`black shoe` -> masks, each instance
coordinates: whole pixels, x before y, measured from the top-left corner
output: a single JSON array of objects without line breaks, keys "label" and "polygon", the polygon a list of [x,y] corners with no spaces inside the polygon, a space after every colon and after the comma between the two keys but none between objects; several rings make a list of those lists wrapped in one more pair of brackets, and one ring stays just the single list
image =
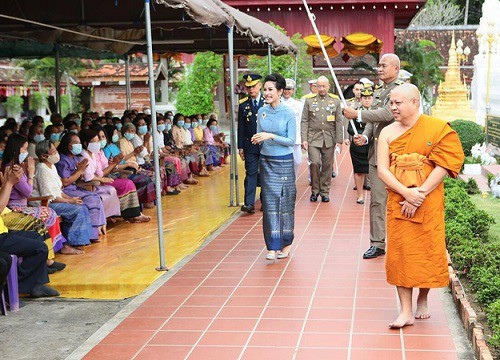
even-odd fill
[{"label": "black shoe", "polygon": [[49,275],[53,274],[57,272],[57,269],[49,267],[48,265],[47,267],[47,272]]},{"label": "black shoe", "polygon": [[371,187],[366,185],[363,185],[363,189],[365,190],[369,190],[367,191],[371,190]]},{"label": "black shoe", "polygon": [[357,186],[355,186],[354,185],[353,190],[357,190]]},{"label": "black shoe", "polygon": [[244,212],[246,212],[250,214],[256,213],[255,212],[255,210],[253,205],[244,205],[241,207],[241,211]]},{"label": "black shoe", "polygon": [[321,201],[324,202],[330,202],[330,199],[328,195],[322,195],[321,197]]},{"label": "black shoe", "polygon": [[65,269],[66,268],[66,264],[60,262],[54,261],[52,265],[50,265],[46,266],[50,269],[55,269],[56,271],[60,271]]},{"label": "black shoe", "polygon": [[336,172],[332,171],[332,178],[335,178],[337,176]]},{"label": "black shoe", "polygon": [[318,198],[318,194],[311,194],[310,199],[311,202],[316,202]]},{"label": "black shoe", "polygon": [[33,289],[30,294],[31,298],[52,297],[58,296],[60,295],[58,291],[48,286],[40,284],[41,285],[36,285]]},{"label": "black shoe", "polygon": [[378,248],[374,246],[370,246],[370,247],[363,255],[363,259],[368,259],[377,258],[378,256],[385,255],[385,250]]}]

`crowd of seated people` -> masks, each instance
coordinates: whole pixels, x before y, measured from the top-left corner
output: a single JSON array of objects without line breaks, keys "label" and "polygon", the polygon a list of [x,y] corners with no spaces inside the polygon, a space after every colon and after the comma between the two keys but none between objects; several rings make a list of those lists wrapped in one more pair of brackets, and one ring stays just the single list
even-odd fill
[{"label": "crowd of seated people", "polygon": [[99,241],[107,231],[107,225],[121,218],[131,223],[149,222],[151,218],[143,213],[143,208],[154,208],[156,199],[155,180],[153,134],[157,134],[162,195],[177,195],[190,186],[198,184],[196,177],[206,177],[225,164],[229,150],[224,134],[220,132],[215,115],[200,114],[189,116],[169,112],[157,115],[157,128],[152,130],[151,115],[128,109],[120,118],[107,111],[102,117],[97,113],[69,114],[63,118],[59,114],[53,113],[46,124],[41,116],[36,116],[19,124],[10,117],[0,129],[0,286],[3,282],[10,266],[10,258],[4,254],[14,254],[24,258],[19,267],[19,290],[33,297],[57,296],[59,292],[47,286],[49,274],[65,269],[65,264],[54,260],[55,253],[77,255],[85,252],[85,247]]}]

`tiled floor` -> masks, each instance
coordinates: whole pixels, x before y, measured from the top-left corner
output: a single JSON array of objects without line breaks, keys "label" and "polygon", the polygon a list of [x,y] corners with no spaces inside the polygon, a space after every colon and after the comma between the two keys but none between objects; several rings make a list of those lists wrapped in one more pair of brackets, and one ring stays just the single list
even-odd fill
[{"label": "tiled floor", "polygon": [[299,178],[294,249],[290,258],[274,262],[266,261],[262,230],[261,213],[238,218],[87,354],[86,359],[178,359],[229,360],[244,359],[259,360],[360,359],[409,360],[458,359],[457,354],[441,302],[436,291],[431,291],[432,319],[417,321],[414,326],[399,330],[390,330],[387,324],[397,316],[398,302],[395,289],[385,282],[384,259],[362,260],[361,256],[368,245],[369,232],[368,201],[363,205],[356,204],[356,194],[353,189],[350,159],[343,154],[340,175],[332,180],[331,203],[310,203],[305,166]]}]

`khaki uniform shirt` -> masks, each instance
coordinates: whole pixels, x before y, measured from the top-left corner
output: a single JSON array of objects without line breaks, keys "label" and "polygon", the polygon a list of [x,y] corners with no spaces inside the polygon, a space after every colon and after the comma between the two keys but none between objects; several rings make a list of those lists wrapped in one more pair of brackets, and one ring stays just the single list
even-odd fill
[{"label": "khaki uniform shirt", "polygon": [[309,146],[322,148],[324,146],[328,148],[335,146],[336,143],[342,143],[343,139],[342,109],[340,101],[336,95],[330,93],[322,97],[317,94],[310,94],[306,96],[303,109],[301,123],[301,133],[302,141],[307,141]]},{"label": "khaki uniform shirt", "polygon": [[393,116],[389,108],[389,95],[392,89],[404,82],[397,79],[394,82],[388,83],[376,88],[374,94],[374,101],[372,107],[375,110],[361,110],[361,120],[363,123],[367,123],[363,135],[367,136],[370,146],[368,155],[370,165],[377,165],[377,152],[378,138],[382,129],[394,121]]}]

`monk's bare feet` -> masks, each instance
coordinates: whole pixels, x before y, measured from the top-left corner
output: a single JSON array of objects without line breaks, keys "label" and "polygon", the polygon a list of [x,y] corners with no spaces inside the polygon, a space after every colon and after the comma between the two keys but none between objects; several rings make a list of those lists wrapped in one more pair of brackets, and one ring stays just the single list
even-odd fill
[{"label": "monk's bare feet", "polygon": [[70,255],[76,255],[83,254],[84,252],[84,251],[78,248],[73,247],[68,245],[64,245],[62,249],[60,251],[61,254]]},{"label": "monk's bare feet", "polygon": [[396,320],[393,322],[389,324],[389,328],[394,329],[399,329],[405,326],[410,326],[414,324],[414,319],[413,315],[408,315],[401,313],[400,313]]},{"label": "monk's bare feet", "polygon": [[429,312],[427,300],[417,300],[417,306],[415,314],[415,318],[418,319],[429,319],[430,317],[430,312]]}]

